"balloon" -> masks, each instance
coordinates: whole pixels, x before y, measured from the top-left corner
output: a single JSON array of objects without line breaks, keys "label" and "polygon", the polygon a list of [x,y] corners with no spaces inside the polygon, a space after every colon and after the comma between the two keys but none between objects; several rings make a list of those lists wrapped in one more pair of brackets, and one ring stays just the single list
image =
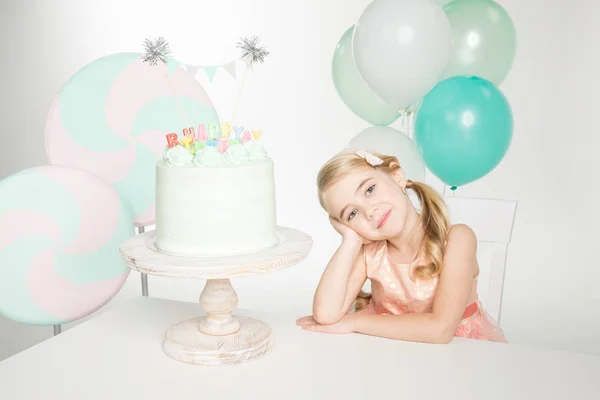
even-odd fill
[{"label": "balloon", "polygon": [[452,40],[450,23],[442,8],[432,2],[420,0],[374,0],[364,11],[356,25],[353,40],[353,52],[357,70],[370,88],[384,100],[398,109],[405,108],[423,97],[441,78],[450,56]]},{"label": "balloon", "polygon": [[456,0],[449,3],[444,9],[452,27],[453,45],[450,60],[444,72],[444,78],[459,75],[474,75],[489,80],[497,86],[503,81],[511,68],[516,52],[516,34],[513,22],[504,8],[496,2],[487,0]]},{"label": "balloon", "polygon": [[437,4],[443,7],[444,6],[451,2],[453,0],[435,0],[436,4]]},{"label": "balloon", "polygon": [[404,172],[408,179],[423,182],[425,179],[425,166],[423,160],[415,143],[411,138],[404,133],[391,127],[369,127],[364,130],[354,137],[350,141],[345,147],[349,149],[361,149],[397,157]]},{"label": "balloon", "polygon": [[482,177],[496,167],[506,154],[512,138],[513,128],[512,112],[507,100],[494,84],[479,77],[457,76],[439,82],[424,98],[415,117],[415,140],[426,165],[430,171],[448,185],[457,186],[466,184]]},{"label": "balloon", "polygon": [[370,89],[365,83],[358,72],[355,65],[352,53],[352,37],[354,30],[354,26],[351,26],[344,34],[339,41],[334,53],[332,69],[333,82],[338,94],[344,103],[359,117],[373,125],[382,126],[388,125],[395,121],[400,115],[397,109],[385,102]]}]

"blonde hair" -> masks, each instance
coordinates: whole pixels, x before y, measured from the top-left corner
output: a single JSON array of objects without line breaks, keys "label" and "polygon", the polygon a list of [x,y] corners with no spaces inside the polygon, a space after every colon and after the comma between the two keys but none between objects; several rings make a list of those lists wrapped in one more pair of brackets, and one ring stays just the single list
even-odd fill
[{"label": "blonde hair", "polygon": [[[424,265],[419,265],[415,268],[414,275],[419,278],[430,279],[440,274],[449,223],[446,206],[442,198],[435,190],[425,183],[408,180],[407,188],[413,190],[417,196],[421,207],[419,221],[424,231],[423,246],[424,258],[430,262]],[[323,196],[324,192],[334,184],[354,170],[362,168],[373,168],[391,174],[401,167],[397,157],[375,153],[371,153],[384,161],[381,165],[373,166],[353,150],[346,150],[336,155],[324,164],[318,173],[317,180],[318,195],[321,206],[325,208]],[[361,291],[357,298],[355,309],[363,308],[370,299],[370,294]]]}]

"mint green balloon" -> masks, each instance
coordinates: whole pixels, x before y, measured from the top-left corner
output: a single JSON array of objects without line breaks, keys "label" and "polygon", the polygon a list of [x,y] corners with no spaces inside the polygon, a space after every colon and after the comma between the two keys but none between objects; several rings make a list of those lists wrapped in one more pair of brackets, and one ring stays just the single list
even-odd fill
[{"label": "mint green balloon", "polygon": [[457,76],[439,82],[424,98],[415,117],[414,138],[427,168],[447,185],[454,186],[461,186],[476,180],[486,175],[498,165],[505,155],[511,142],[513,133],[513,122],[512,111],[506,98],[493,83],[479,77]]},{"label": "mint green balloon", "polygon": [[444,6],[452,1],[453,0],[435,0],[435,2],[439,5],[443,7]]},{"label": "mint green balloon", "polygon": [[398,119],[400,115],[399,111],[389,104],[384,101],[369,88],[363,80],[356,68],[352,52],[352,40],[354,25],[343,34],[336,47],[333,58],[332,67],[332,73],[334,85],[338,94],[347,107],[359,117],[371,124],[377,126],[386,126],[392,123]]},{"label": "mint green balloon", "polygon": [[444,72],[444,78],[459,75],[472,75],[481,77],[490,81],[498,86],[505,78],[512,67],[516,52],[517,41],[515,27],[511,18],[504,8],[494,1],[486,0],[453,0],[443,7],[452,28],[453,46],[449,62]]}]

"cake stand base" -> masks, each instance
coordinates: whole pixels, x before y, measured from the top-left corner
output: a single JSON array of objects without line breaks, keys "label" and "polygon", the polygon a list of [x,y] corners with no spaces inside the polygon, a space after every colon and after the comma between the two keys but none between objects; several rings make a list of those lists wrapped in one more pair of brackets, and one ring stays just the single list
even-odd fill
[{"label": "cake stand base", "polygon": [[169,356],[175,360],[190,364],[216,366],[237,364],[260,358],[272,349],[273,345],[272,333],[271,329],[267,324],[255,319],[241,316],[234,316],[239,323],[240,328],[237,332],[222,336],[216,336],[202,333],[198,328],[205,322],[205,317],[197,318],[184,321],[170,328],[166,333],[163,343],[163,351]]},{"label": "cake stand base", "polygon": [[204,316],[179,322],[167,329],[163,342],[163,352],[175,360],[190,364],[209,365],[224,365],[237,364],[256,359],[268,353],[274,346],[272,329],[265,323],[258,320],[233,314],[238,304],[238,296],[231,284],[230,278],[256,275],[272,272],[295,265],[306,257],[312,245],[312,240],[310,236],[300,231],[284,227],[277,227],[279,241],[277,245],[257,253],[233,256],[211,257],[187,257],[162,254],[155,247],[155,231],[145,232],[130,239],[120,247],[121,255],[129,267],[147,275],[191,279],[205,279],[206,283],[199,297],[199,304]]}]

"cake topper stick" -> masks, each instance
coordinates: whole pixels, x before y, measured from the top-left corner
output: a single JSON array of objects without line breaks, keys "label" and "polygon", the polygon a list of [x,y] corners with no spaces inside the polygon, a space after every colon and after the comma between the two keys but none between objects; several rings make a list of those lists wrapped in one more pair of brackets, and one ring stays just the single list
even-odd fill
[{"label": "cake topper stick", "polygon": [[240,42],[237,43],[237,48],[241,49],[241,58],[246,62],[246,66],[242,80],[238,92],[231,119],[231,123],[234,123],[237,109],[246,77],[248,72],[252,67],[254,63],[258,62],[263,63],[265,59],[270,53],[263,47],[259,46],[260,39],[255,35],[249,38],[242,38]]},{"label": "cake topper stick", "polygon": [[164,74],[170,89],[174,97],[185,124],[185,126],[191,126],[187,120],[187,118],[179,101],[176,93],[168,75],[168,71],[166,68],[167,58],[170,53],[170,49],[168,44],[163,37],[159,37],[155,42],[145,38],[144,44],[145,48],[145,52],[142,57],[142,62],[147,62],[152,66],[156,66],[159,62],[166,66]]}]

